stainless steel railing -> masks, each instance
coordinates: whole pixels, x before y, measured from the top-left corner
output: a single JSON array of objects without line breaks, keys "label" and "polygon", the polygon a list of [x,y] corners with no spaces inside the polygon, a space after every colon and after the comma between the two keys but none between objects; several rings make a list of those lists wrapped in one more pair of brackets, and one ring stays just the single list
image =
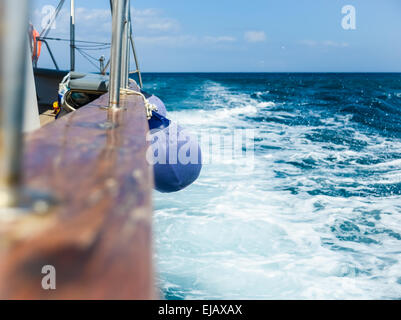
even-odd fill
[{"label": "stainless steel railing", "polygon": [[131,1],[127,0],[125,9],[124,14],[124,25],[123,32],[122,49],[121,56],[122,54],[121,77],[121,86],[122,88],[126,88],[128,87],[129,65],[129,52],[130,54],[129,45],[129,41],[130,23],[129,18],[130,2]]},{"label": "stainless steel railing", "polygon": [[26,55],[28,49],[27,40],[29,0],[2,0],[0,14],[2,16],[0,20],[1,27],[0,42],[0,207],[14,207],[19,206],[21,190],[21,170],[23,137],[22,134],[24,110],[26,63],[27,59]]},{"label": "stainless steel railing", "polygon": [[[124,34],[123,37],[125,38],[127,33],[129,45],[132,51],[136,68],[134,71],[129,71],[129,58],[130,54],[129,50],[125,46],[125,40],[123,40],[122,59],[124,66],[126,66],[128,70],[128,78],[130,74],[138,74],[139,85],[142,89],[143,86],[142,77],[138,60],[138,57],[136,52],[134,40],[133,35],[131,15],[130,5],[130,1],[128,0],[126,6],[126,14],[129,15],[125,17],[125,21],[128,21],[127,25],[124,25]],[[107,69],[110,64],[110,59],[101,71],[102,74],[105,74]],[[111,11],[113,14],[113,1],[115,0],[110,0],[110,5]],[[122,85],[122,87],[127,87],[128,83],[126,85]],[[124,77],[124,79],[129,79]],[[126,82],[122,81],[124,84]],[[127,61],[126,63],[123,61]],[[127,55],[126,57],[125,52]]]},{"label": "stainless steel railing", "polygon": [[70,71],[75,71],[75,0],[70,0]]},{"label": "stainless steel railing", "polygon": [[122,66],[122,57],[123,35],[126,6],[127,0],[114,0],[112,3],[112,31],[111,50],[110,65],[109,88],[109,108],[114,109],[119,109],[120,93],[121,82]]}]

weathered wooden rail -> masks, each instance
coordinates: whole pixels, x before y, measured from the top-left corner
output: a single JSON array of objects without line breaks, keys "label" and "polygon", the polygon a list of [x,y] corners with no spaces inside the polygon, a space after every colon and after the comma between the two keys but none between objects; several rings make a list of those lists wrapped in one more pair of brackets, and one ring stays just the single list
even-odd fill
[{"label": "weathered wooden rail", "polygon": [[[56,202],[44,214],[10,215],[0,215],[0,299],[155,299],[152,262],[151,197],[153,174],[145,155],[148,145],[145,138],[148,130],[143,101],[139,96],[121,96],[121,110],[114,112],[113,125],[107,122],[108,95],[106,94],[88,105],[26,136],[24,163],[24,185],[33,190],[49,193]],[[42,288],[42,268],[46,265],[54,266],[56,273],[56,290],[46,290]]]}]

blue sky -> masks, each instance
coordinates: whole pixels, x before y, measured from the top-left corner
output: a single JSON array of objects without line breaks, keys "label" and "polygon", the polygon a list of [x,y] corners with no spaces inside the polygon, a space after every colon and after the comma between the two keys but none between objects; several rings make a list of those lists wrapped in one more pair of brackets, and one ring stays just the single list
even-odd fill
[{"label": "blue sky", "polygon": [[[356,72],[401,72],[401,0],[204,0],[200,1],[188,0],[131,0],[136,44],[142,71],[147,72]],[[77,12],[77,40],[110,41],[111,20],[108,0],[76,0]],[[69,38],[69,1],[67,0],[65,6],[54,28],[48,36]],[[45,5],[57,6],[58,0],[33,0],[32,20],[37,30],[41,31],[41,22],[44,16],[42,10]],[[343,17],[341,10],[346,5],[354,5],[356,12],[356,30],[344,30],[341,24]],[[61,67],[68,68],[69,62],[69,51],[67,43],[49,42]],[[95,71],[94,67],[90,65],[78,53],[77,58],[77,69],[84,71]],[[51,59],[44,49],[39,62],[39,67],[52,67]],[[109,56],[109,50],[88,52],[94,57]]]}]

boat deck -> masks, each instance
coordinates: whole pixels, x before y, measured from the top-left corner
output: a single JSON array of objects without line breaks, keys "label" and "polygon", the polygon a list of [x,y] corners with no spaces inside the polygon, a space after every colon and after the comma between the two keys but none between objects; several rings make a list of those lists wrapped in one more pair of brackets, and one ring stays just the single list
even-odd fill
[{"label": "boat deck", "polygon": [[56,115],[53,110],[53,109],[49,108],[51,107],[47,105],[41,105],[43,106],[39,106],[39,115],[40,125],[41,127],[56,120],[56,118],[55,120]]}]

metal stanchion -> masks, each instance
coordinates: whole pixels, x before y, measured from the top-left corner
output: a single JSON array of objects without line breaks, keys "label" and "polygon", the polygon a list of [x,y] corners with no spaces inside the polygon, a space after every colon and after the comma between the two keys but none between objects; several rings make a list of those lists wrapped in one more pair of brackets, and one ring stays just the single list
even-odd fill
[{"label": "metal stanchion", "polygon": [[75,0],[71,0],[70,5],[70,69],[71,71],[75,71]]},{"label": "metal stanchion", "polygon": [[[43,213],[48,212],[51,205],[55,204],[56,200],[46,193],[38,190],[29,190],[22,185],[23,172],[22,168],[23,146],[23,135],[26,88],[27,79],[28,45],[28,24],[29,0],[1,0],[0,5],[0,218],[8,219],[11,215],[16,218],[16,213]],[[29,98],[36,99],[36,95],[32,94]]]},{"label": "metal stanchion", "polygon": [[109,108],[119,110],[120,92],[121,83],[122,63],[122,53],[123,35],[124,23],[126,7],[127,0],[114,0],[112,4],[113,5],[112,32],[111,51],[110,66],[109,89]]},{"label": "metal stanchion", "polygon": [[131,1],[127,0],[126,5],[124,21],[123,39],[122,42],[122,50],[121,83],[121,87],[126,88],[127,88],[129,83],[128,79],[129,73],[129,53],[130,55],[129,43],[130,23],[129,18],[130,2]]},{"label": "metal stanchion", "polygon": [[29,0],[23,0],[17,1],[13,0],[2,0],[1,17],[0,52],[0,168],[0,207],[14,207],[19,206],[21,190],[21,170],[23,139],[22,135],[25,91],[25,79],[26,57],[28,48],[27,44],[28,14]]}]

